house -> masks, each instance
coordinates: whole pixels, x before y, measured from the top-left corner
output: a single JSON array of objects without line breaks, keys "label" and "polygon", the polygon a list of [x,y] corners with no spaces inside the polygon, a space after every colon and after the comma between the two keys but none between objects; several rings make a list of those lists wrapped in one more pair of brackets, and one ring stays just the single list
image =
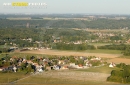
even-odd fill
[{"label": "house", "polygon": [[9,66],[5,67],[1,67],[0,70],[1,71],[13,71],[13,67],[11,66],[7,67]]},{"label": "house", "polygon": [[88,61],[87,60],[86,65],[87,67],[91,67],[93,65]]},{"label": "house", "polygon": [[87,66],[83,66],[83,68],[90,68]]},{"label": "house", "polygon": [[75,63],[70,63],[70,66],[74,67],[75,65]]},{"label": "house", "polygon": [[61,66],[59,65],[54,65],[53,68],[55,70],[60,70]]},{"label": "house", "polygon": [[0,71],[3,71],[4,69],[4,67],[2,67],[1,66]]},{"label": "house", "polygon": [[109,66],[110,67],[115,67],[116,66],[115,63],[111,62]]},{"label": "house", "polygon": [[62,66],[61,70],[62,69],[64,70],[69,68],[68,67],[68,66]]},{"label": "house", "polygon": [[14,73],[15,72],[16,72],[17,69],[15,65],[13,68]]},{"label": "house", "polygon": [[61,42],[61,41],[60,37],[58,37],[54,39],[54,43]]},{"label": "house", "polygon": [[90,59],[92,60],[101,60],[101,58],[99,57],[95,57],[95,58]]},{"label": "house", "polygon": [[83,66],[84,65],[80,64],[76,67],[79,68],[83,68]]},{"label": "house", "polygon": [[66,63],[62,60],[59,60],[58,64],[64,64]]},{"label": "house", "polygon": [[130,43],[130,39],[125,42]]},{"label": "house", "polygon": [[27,60],[28,65],[29,64],[30,64],[34,63],[30,60]]},{"label": "house", "polygon": [[2,67],[1,66],[0,71],[7,71],[8,69],[8,67]]},{"label": "house", "polygon": [[74,64],[76,63],[70,63],[70,67],[73,68],[78,68],[76,69],[83,68],[83,66],[81,64],[77,65]]},{"label": "house", "polygon": [[43,70],[43,65],[41,65],[35,64],[36,68],[36,71],[39,72],[43,72],[44,68]]}]

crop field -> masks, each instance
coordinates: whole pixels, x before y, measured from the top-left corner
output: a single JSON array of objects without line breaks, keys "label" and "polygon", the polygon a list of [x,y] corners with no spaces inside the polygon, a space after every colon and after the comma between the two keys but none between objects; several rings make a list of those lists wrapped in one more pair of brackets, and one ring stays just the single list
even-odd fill
[{"label": "crop field", "polygon": [[124,85],[122,84],[114,83],[110,82],[106,82],[106,78],[110,75],[109,74],[92,72],[86,72],[71,70],[65,70],[63,71],[50,71],[37,74],[35,74],[30,77],[17,81],[16,84],[33,85],[31,84],[38,85]]},{"label": "crop field", "polygon": [[42,49],[44,50],[39,50],[27,51],[19,52],[21,53],[25,53],[36,54],[40,54],[53,55],[59,55],[63,56],[61,55],[66,56],[71,56],[69,55],[78,56],[93,56],[105,58],[115,58],[121,56],[121,54],[114,54],[100,53],[91,53],[90,51],[86,52],[82,52],[70,51],[62,51],[56,50],[52,50]]}]

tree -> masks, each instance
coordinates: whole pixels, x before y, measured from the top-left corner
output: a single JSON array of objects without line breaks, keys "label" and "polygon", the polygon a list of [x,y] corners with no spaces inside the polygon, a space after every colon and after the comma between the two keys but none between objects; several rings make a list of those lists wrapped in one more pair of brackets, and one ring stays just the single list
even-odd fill
[{"label": "tree", "polygon": [[123,55],[128,56],[130,55],[130,46],[127,46],[125,50],[121,53],[123,53]]}]

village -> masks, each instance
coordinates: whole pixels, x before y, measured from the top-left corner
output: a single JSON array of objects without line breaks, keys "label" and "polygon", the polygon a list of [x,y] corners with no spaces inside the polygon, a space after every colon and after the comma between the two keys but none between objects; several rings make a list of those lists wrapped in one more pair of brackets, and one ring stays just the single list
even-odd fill
[{"label": "village", "polygon": [[28,73],[32,72],[33,73],[48,71],[53,70],[63,70],[80,69],[89,69],[91,67],[99,67],[101,66],[108,65],[108,66],[109,67],[114,67],[116,66],[113,62],[109,64],[104,60],[102,58],[93,56],[86,56],[88,57],[80,56],[55,56],[47,57],[43,56],[45,57],[35,56],[26,56],[22,57],[12,56],[14,57],[9,57],[1,58],[0,61],[0,71],[3,72],[17,72],[26,71]]}]

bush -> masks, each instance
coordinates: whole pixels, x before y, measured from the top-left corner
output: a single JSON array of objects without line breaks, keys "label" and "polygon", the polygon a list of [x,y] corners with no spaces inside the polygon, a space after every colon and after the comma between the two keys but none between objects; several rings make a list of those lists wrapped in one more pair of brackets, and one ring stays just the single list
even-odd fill
[{"label": "bush", "polygon": [[89,62],[93,65],[91,66],[98,66],[102,63],[98,60],[92,60]]},{"label": "bush", "polygon": [[130,83],[130,65],[126,65],[123,63],[121,63],[116,66],[123,69],[121,70],[112,70],[111,75],[111,76],[107,78],[107,81],[110,81],[124,83]]},{"label": "bush", "polygon": [[115,76],[111,76],[107,78],[107,81],[118,82],[122,83],[122,77]]}]

